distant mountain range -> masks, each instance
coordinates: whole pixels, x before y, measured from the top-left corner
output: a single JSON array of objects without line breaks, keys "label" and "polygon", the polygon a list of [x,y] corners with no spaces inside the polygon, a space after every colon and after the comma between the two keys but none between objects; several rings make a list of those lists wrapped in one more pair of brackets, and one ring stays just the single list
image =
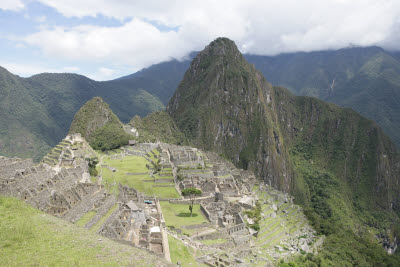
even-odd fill
[{"label": "distant mountain range", "polygon": [[247,56],[248,61],[254,64],[273,84],[285,86],[297,95],[313,96],[326,101],[335,103],[342,106],[352,108],[361,114],[377,122],[399,147],[400,143],[400,53],[390,53],[378,47],[368,47],[366,48],[352,48],[329,51],[287,54],[274,57],[258,56]]},{"label": "distant mountain range", "polygon": [[[112,81],[98,82],[81,75],[71,74],[55,74],[45,73],[26,78],[21,78],[0,67],[0,154],[8,156],[33,157],[38,160],[52,147],[58,143],[67,133],[74,115],[83,104],[95,96],[102,97],[123,123],[127,123],[135,115],[144,116],[154,111],[163,110],[176,89],[191,61],[198,53],[191,53],[185,61],[173,60],[153,65],[136,73]],[[303,52],[269,56],[244,55],[248,62],[254,64],[272,84],[284,86],[297,95],[313,96],[343,106],[352,108],[361,114],[376,121],[399,147],[400,143],[400,52],[389,52],[377,47],[357,47],[331,51]]]},{"label": "distant mountain range", "polygon": [[[166,104],[173,93],[180,78],[167,73],[163,77],[163,71],[170,69],[175,62],[171,61],[166,68],[161,64],[126,77],[112,81],[98,82],[81,75],[71,74],[56,74],[46,73],[33,76],[29,78],[22,78],[9,72],[5,68],[0,68],[0,154],[6,156],[33,157],[36,161],[46,154],[48,150],[57,144],[67,134],[75,113],[86,102],[96,96],[100,96],[109,103],[111,108],[125,124],[135,115],[144,116],[152,112],[164,109]],[[185,65],[176,61],[176,73],[184,73]]]}]

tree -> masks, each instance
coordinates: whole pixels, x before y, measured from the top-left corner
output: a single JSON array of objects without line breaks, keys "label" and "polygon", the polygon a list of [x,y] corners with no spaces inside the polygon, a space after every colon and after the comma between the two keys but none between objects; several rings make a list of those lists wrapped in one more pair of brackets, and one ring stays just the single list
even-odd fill
[{"label": "tree", "polygon": [[190,216],[192,217],[192,213],[193,209],[194,201],[196,197],[201,195],[202,193],[202,191],[198,189],[194,188],[187,188],[183,190],[182,191],[182,195],[185,196],[189,196],[191,201],[190,205],[189,203]]},{"label": "tree", "polygon": [[91,158],[86,158],[85,160],[88,162],[89,172],[91,176],[97,176],[98,174],[96,167],[96,166],[99,162],[98,158],[97,157],[93,157]]},{"label": "tree", "polygon": [[153,169],[154,169],[154,173],[157,173],[161,171],[161,167],[160,160],[159,158],[158,160],[154,162],[155,161],[152,161]]}]

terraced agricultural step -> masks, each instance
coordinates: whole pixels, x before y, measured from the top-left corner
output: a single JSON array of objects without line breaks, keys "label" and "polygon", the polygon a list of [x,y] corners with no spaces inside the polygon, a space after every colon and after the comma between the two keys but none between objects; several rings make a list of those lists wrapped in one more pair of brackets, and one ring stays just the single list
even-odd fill
[{"label": "terraced agricultural step", "polygon": [[288,206],[286,209],[286,214],[290,214],[292,212],[294,212],[292,211],[296,209],[294,205],[290,205],[292,206]]},{"label": "terraced agricultural step", "polygon": [[294,225],[290,227],[288,231],[289,231],[289,234],[293,234],[294,233],[298,230],[300,230],[301,226],[300,228],[298,224],[296,225]]},{"label": "terraced agricultural step", "polygon": [[276,218],[274,219],[272,219],[271,222],[270,222],[264,226],[267,228],[270,228],[275,224],[280,222],[280,220]]},{"label": "terraced agricultural step", "polygon": [[52,155],[51,155],[47,157],[51,160],[53,160],[57,162],[59,158],[59,154],[58,156]]},{"label": "terraced agricultural step", "polygon": [[68,146],[72,144],[68,142],[67,142],[60,142],[59,144],[63,146]]},{"label": "terraced agricultural step", "polygon": [[287,209],[287,207],[291,204],[289,203],[285,203],[283,204],[279,207],[278,212],[282,212],[283,210]]},{"label": "terraced agricultural step", "polygon": [[264,230],[260,232],[260,235],[259,233],[258,238],[260,238],[266,235],[268,235],[268,233],[273,232],[280,227],[281,227],[281,225],[279,222],[274,224],[269,228],[264,228]]},{"label": "terraced agricultural step", "polygon": [[263,248],[269,248],[274,246],[280,243],[281,243],[284,238],[284,236],[276,236],[278,237],[274,237],[273,239],[268,241],[262,245],[260,246]]},{"label": "terraced agricultural step", "polygon": [[256,243],[261,244],[262,247],[263,246],[269,243],[274,240],[279,238],[280,239],[284,236],[286,235],[286,230],[284,228],[280,228],[282,229],[279,229],[274,232],[273,232],[266,236],[262,239],[261,239]]},{"label": "terraced agricultural step", "polygon": [[50,165],[56,165],[56,164],[53,160],[49,159],[45,159],[43,162]]},{"label": "terraced agricultural step", "polygon": [[270,205],[269,207],[268,207],[263,210],[262,209],[262,213],[266,214],[270,214],[270,213],[274,212],[274,211]]},{"label": "terraced agricultural step", "polygon": [[277,219],[275,219],[271,217],[267,218],[261,222],[260,227],[260,229],[265,229],[268,225],[270,223],[276,220]]}]

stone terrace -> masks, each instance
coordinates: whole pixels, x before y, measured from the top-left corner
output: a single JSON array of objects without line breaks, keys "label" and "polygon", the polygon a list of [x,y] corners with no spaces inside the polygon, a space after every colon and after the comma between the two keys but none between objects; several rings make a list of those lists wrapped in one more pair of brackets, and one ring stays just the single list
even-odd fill
[{"label": "stone terrace", "polygon": [[140,247],[169,258],[168,240],[166,240],[165,225],[158,200],[146,197],[132,188],[120,185],[118,198],[113,194],[108,193],[103,185],[95,184],[87,180],[84,175],[87,171],[87,165],[78,166],[67,168],[58,166],[52,167],[44,163],[34,166],[31,160],[12,159],[0,157],[0,194],[20,198],[34,207],[53,215],[83,226],[89,230],[126,244]]}]

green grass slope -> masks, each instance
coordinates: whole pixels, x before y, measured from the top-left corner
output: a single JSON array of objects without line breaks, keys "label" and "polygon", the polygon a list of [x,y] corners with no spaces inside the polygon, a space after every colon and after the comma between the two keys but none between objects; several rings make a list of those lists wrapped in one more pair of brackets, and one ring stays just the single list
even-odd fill
[{"label": "green grass slope", "polygon": [[0,265],[3,266],[167,266],[167,263],[161,258],[146,251],[129,246],[123,245],[92,233],[84,229],[54,217],[41,212],[29,206],[20,200],[0,196]]}]

